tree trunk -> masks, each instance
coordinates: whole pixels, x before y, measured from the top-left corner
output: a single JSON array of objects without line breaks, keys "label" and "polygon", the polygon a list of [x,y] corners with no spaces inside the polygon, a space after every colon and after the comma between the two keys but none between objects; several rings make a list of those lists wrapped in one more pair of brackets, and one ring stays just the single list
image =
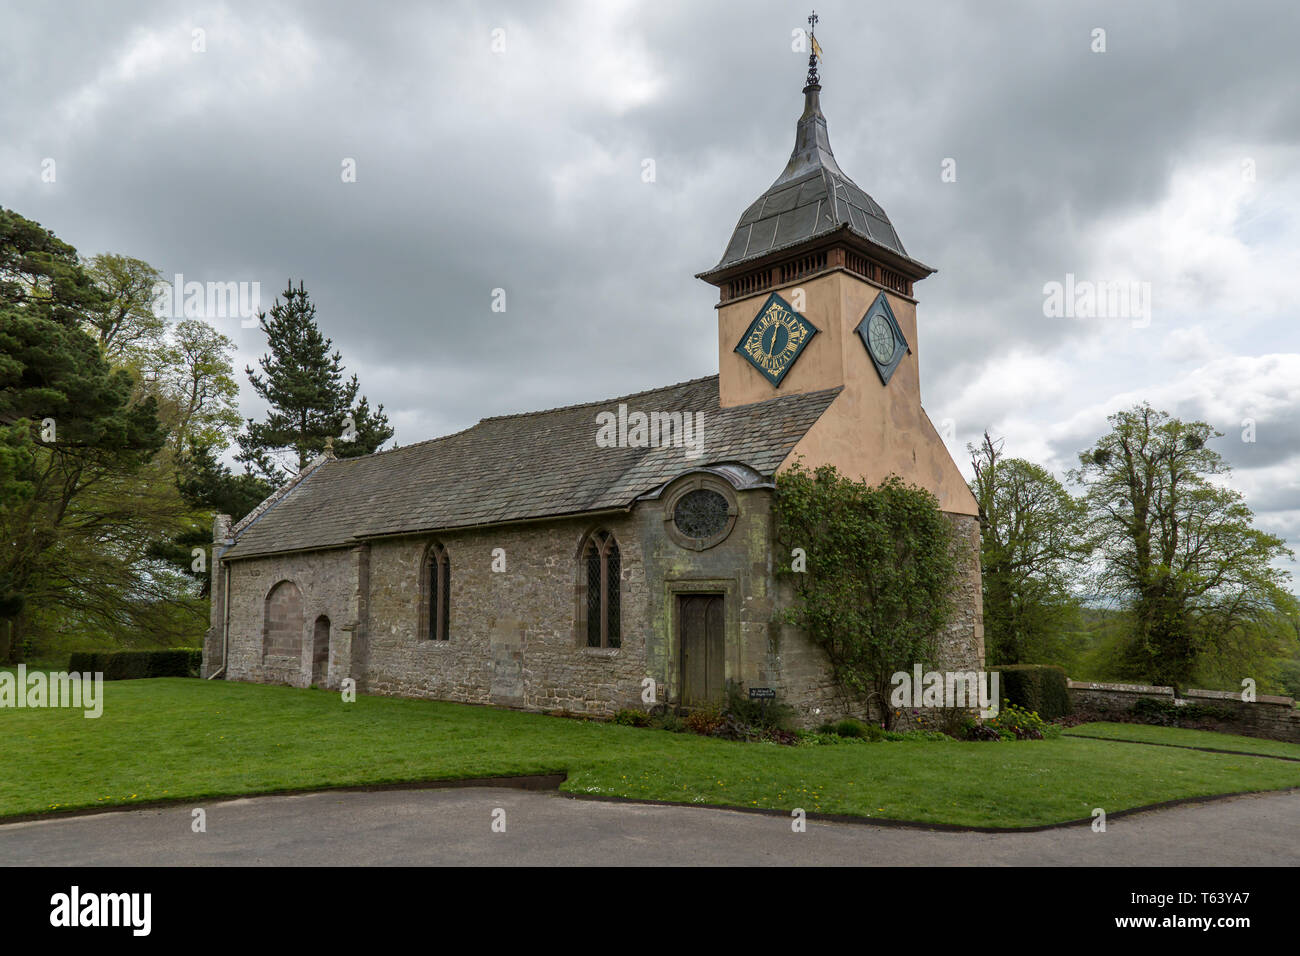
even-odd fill
[{"label": "tree trunk", "polygon": [[22,647],[22,630],[20,624],[21,616],[17,616],[6,621],[0,629],[0,661],[9,664],[16,664],[22,662],[23,658]]}]

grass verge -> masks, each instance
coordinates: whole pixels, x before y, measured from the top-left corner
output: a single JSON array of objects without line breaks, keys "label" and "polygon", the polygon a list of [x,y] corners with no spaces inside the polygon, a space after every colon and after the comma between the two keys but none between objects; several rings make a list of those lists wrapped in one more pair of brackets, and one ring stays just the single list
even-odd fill
[{"label": "grass verge", "polygon": [[0,709],[0,817],[175,799],[192,801],[281,790],[388,784],[424,780],[568,772],[563,789],[579,793],[706,805],[790,809],[970,826],[1033,826],[1086,818],[1096,806],[1115,811],[1179,798],[1300,786],[1300,764],[1168,748],[1118,747],[1111,742],[1080,739],[987,743],[922,741],[807,747],[744,743],[442,702],[365,696],[348,705],[334,692],[172,678],[106,683],[103,716],[93,721],[72,710]]},{"label": "grass verge", "polygon": [[1077,735],[1091,737],[1101,737],[1116,741],[1163,744],[1175,746],[1207,748],[1300,759],[1300,744],[1208,731],[1128,723],[1095,722],[1077,725],[1064,731],[1065,736]]}]

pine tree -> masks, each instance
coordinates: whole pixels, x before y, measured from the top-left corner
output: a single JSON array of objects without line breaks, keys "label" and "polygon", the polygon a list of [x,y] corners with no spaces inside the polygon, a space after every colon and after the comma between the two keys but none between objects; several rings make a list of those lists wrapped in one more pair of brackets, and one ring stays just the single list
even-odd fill
[{"label": "pine tree", "polygon": [[[130,372],[108,365],[97,341],[83,330],[105,310],[104,297],[84,271],[75,249],[46,229],[10,210],[0,208],[0,542],[0,619],[16,619],[13,629],[0,623],[0,662],[17,651],[10,640],[27,608],[68,605],[87,590],[88,556],[110,571],[129,566],[122,543],[140,530],[128,505],[104,499],[105,489],[138,485],[140,478],[167,436],[152,396],[133,402],[134,383]],[[128,591],[101,590],[111,596]]]},{"label": "pine tree", "polygon": [[270,351],[259,360],[261,375],[246,367],[253,389],[271,406],[264,422],[248,421],[246,430],[237,438],[242,451],[235,457],[274,482],[280,483],[286,478],[278,463],[281,458],[295,459],[298,472],[326,449],[327,442],[333,439],[336,454],[347,457],[372,453],[394,434],[381,405],[373,412],[364,394],[358,401],[359,384],[355,375],[345,381],[340,352],[331,350],[332,341],[322,334],[316,323],[314,306],[301,280],[296,291],[291,283],[269,312],[259,314],[259,326],[267,336]]}]

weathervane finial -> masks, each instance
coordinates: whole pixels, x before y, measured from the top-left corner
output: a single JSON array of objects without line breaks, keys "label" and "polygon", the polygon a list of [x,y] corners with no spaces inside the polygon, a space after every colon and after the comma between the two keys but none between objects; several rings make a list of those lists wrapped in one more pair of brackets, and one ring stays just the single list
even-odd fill
[{"label": "weathervane finial", "polygon": [[822,54],[821,49],[815,37],[815,27],[819,19],[814,9],[807,19],[810,26],[810,45],[809,68],[806,80],[806,88],[820,89],[817,69],[818,61]]}]

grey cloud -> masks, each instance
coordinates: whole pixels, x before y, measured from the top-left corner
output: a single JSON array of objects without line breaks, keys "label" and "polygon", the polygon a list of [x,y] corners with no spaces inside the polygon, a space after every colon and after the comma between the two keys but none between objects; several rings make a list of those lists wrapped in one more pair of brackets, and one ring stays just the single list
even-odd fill
[{"label": "grey cloud", "polygon": [[[401,416],[403,444],[466,426],[484,415],[558,405],[689,379],[716,371],[715,292],[692,277],[715,262],[739,214],[779,173],[791,148],[806,60],[789,47],[804,14],[776,1],[739,4],[648,3],[619,18],[598,5],[342,3],[33,5],[0,3],[1,181],[5,204],[50,227],[85,253],[123,251],[190,278],[260,280],[267,302],[290,276],[307,280],[324,325],[370,397]],[[888,211],[910,253],[941,270],[918,287],[926,406],[942,410],[1010,348],[1048,353],[1099,333],[1093,326],[1044,320],[1041,284],[1090,267],[1089,229],[1110,217],[1159,203],[1174,165],[1218,148],[1300,144],[1300,84],[1294,66],[1300,8],[1278,1],[1233,4],[953,2],[820,5],[825,111],[839,164]],[[104,80],[118,56],[150,28],[187,50],[190,24],[208,26],[208,53],[129,80]],[[1231,457],[1242,468],[1263,467],[1300,446],[1299,415],[1280,414]],[[616,109],[593,88],[641,56],[658,84],[656,94]],[[1140,385],[1099,363],[1089,404]],[[76,95],[103,98],[78,124],[59,123],[56,110]],[[1047,430],[1073,410],[1054,402],[1028,412]],[[258,336],[235,328],[242,366],[262,353]],[[495,59],[488,50],[491,29],[507,26],[510,51]],[[59,157],[60,184],[39,183],[38,162]],[[339,182],[342,157],[357,158],[358,183]],[[1108,53],[1089,52],[1090,30],[1107,29]],[[1095,435],[1061,437],[1065,461]],[[939,162],[957,159],[958,183],[940,183]],[[508,312],[490,312],[491,289],[507,289]],[[655,159],[657,182],[641,183],[641,159]],[[1154,363],[1147,374],[1159,385],[1173,366]],[[248,44],[265,46],[260,64],[243,60]]]}]

